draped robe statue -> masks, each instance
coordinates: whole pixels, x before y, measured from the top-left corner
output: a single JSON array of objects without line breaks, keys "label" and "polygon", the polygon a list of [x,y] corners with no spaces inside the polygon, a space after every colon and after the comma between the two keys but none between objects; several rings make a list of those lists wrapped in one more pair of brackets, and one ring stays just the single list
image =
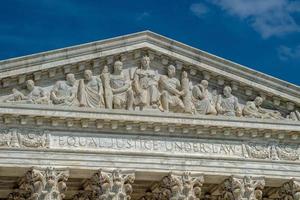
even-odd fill
[{"label": "draped robe statue", "polygon": [[78,106],[79,103],[77,97],[78,84],[76,81],[74,74],[67,74],[66,76],[66,80],[64,81],[57,81],[53,87],[50,93],[50,97],[52,101],[53,104],[67,106]]},{"label": "draped robe statue", "polygon": [[256,97],[254,101],[248,101],[245,106],[243,110],[243,112],[244,116],[252,118],[272,119],[283,119],[280,112],[271,110],[268,110],[261,108],[261,106],[263,102],[263,98],[261,97]]},{"label": "draped robe statue", "polygon": [[150,69],[150,58],[146,56],[144,56],[141,61],[141,67],[137,69],[136,70],[134,74],[133,87],[135,99],[135,105],[141,108],[139,109],[142,110],[145,108],[151,108],[155,109],[159,107],[160,93],[158,89],[158,79],[159,77],[156,71]]},{"label": "draped robe statue", "polygon": [[162,91],[161,97],[161,101],[162,105],[164,111],[169,111],[170,108],[176,112],[182,112],[186,109],[185,108],[183,101],[179,98],[184,95],[184,91],[181,90],[181,85],[179,80],[175,77],[176,73],[176,69],[173,65],[169,65],[168,68],[168,75],[164,75],[160,77],[159,84]]},{"label": "draped robe statue", "polygon": [[223,90],[223,92],[224,96],[220,95],[218,97],[217,104],[216,102],[216,107],[218,114],[228,116],[240,116],[242,115],[242,111],[239,103],[237,97],[233,96],[231,93],[232,90],[231,87],[227,86],[225,86]]},{"label": "draped robe statue", "polygon": [[78,95],[78,99],[81,107],[104,108],[103,89],[103,88],[101,79],[95,76],[93,76],[91,71],[89,70],[85,70],[84,75],[84,79],[79,80]]},{"label": "draped robe statue", "polygon": [[215,108],[211,99],[210,100],[210,95],[208,89],[208,81],[206,80],[202,80],[200,84],[194,86],[192,91],[193,97],[192,95],[195,108],[198,114],[207,114],[216,115],[217,113],[216,109]]}]

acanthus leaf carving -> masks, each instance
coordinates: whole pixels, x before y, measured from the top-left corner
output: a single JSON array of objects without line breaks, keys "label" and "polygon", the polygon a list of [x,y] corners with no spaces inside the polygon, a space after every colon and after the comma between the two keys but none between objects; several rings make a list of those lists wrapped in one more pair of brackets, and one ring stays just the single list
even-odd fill
[{"label": "acanthus leaf carving", "polygon": [[69,174],[68,170],[64,170],[54,169],[53,167],[49,167],[44,169],[40,168],[32,168],[26,172],[24,176],[19,180],[18,187],[14,192],[10,193],[8,197],[9,199],[28,200],[61,200],[64,198],[64,194],[67,188],[66,181],[68,180]]},{"label": "acanthus leaf carving", "polygon": [[181,174],[176,174],[171,172],[167,176],[163,177],[159,184],[156,188],[155,187],[150,195],[150,192],[147,196],[143,197],[144,199],[167,200],[199,200],[201,195],[203,183],[204,183],[204,179],[203,175],[193,175],[189,172],[185,172]]},{"label": "acanthus leaf carving", "polygon": [[220,186],[219,190],[221,194],[221,199],[228,200],[261,200],[262,198],[262,191],[265,185],[265,182],[263,178],[259,177],[251,177],[249,176],[239,177],[232,176],[228,178],[224,180],[224,181]]},{"label": "acanthus leaf carving", "polygon": [[298,180],[292,179],[291,180],[285,183],[279,188],[278,193],[280,199],[285,200],[300,200],[300,182]]},{"label": "acanthus leaf carving", "polygon": [[84,181],[83,185],[83,189],[77,194],[72,198],[75,200],[84,200],[82,199],[96,200],[100,199],[105,200],[130,200],[131,198],[130,196],[132,192],[132,185],[135,178],[134,173],[130,172],[131,173],[122,172],[116,169],[109,172],[105,172],[102,170],[97,171],[91,178]]}]

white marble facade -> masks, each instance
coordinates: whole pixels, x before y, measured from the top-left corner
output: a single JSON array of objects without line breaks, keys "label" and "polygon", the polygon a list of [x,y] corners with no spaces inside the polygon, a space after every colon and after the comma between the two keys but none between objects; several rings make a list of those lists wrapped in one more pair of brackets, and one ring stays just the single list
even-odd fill
[{"label": "white marble facade", "polygon": [[252,199],[300,199],[300,141],[300,87],[296,86],[185,45],[148,31],[63,49],[8,60],[0,61],[0,199],[104,199],[182,200],[203,199]]}]

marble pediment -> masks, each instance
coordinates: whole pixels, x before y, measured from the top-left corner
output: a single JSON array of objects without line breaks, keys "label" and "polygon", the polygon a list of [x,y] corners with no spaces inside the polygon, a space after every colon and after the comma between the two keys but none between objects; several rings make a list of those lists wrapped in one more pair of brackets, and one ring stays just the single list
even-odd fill
[{"label": "marble pediment", "polygon": [[188,116],[224,116],[228,118],[252,118],[258,120],[281,120],[300,121],[300,90],[299,86],[288,83],[202,51],[151,32],[147,31],[114,38],[32,55],[0,61],[0,105],[5,106],[9,105],[34,107],[37,103],[40,109],[44,106],[48,109],[65,108],[79,110],[86,107],[98,110],[122,110],[130,112],[157,113],[173,113],[178,116],[182,113]]}]

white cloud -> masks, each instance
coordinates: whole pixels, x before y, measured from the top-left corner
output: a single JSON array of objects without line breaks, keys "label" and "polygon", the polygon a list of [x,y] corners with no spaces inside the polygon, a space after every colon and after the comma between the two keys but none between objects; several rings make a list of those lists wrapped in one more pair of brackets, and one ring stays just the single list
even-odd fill
[{"label": "white cloud", "polygon": [[144,20],[146,18],[150,17],[151,16],[150,12],[145,11],[143,12],[138,14],[137,18],[135,18],[139,21]]},{"label": "white cloud", "polygon": [[296,59],[300,59],[300,45],[299,45],[294,48],[292,48],[285,46],[281,45],[283,46],[280,46],[277,50],[280,60],[286,61],[287,60]]},{"label": "white cloud", "polygon": [[300,26],[298,25],[293,17],[293,13],[300,12],[300,3],[294,1],[284,0],[211,0],[212,3],[220,7],[231,15],[237,16],[242,20],[248,21],[255,30],[260,33],[263,38],[268,38],[272,36],[282,36],[289,33],[296,32],[300,32]]},{"label": "white cloud", "polygon": [[195,3],[190,6],[190,11],[194,14],[199,17],[201,17],[207,13],[208,13],[209,10],[204,4],[200,3]]}]

